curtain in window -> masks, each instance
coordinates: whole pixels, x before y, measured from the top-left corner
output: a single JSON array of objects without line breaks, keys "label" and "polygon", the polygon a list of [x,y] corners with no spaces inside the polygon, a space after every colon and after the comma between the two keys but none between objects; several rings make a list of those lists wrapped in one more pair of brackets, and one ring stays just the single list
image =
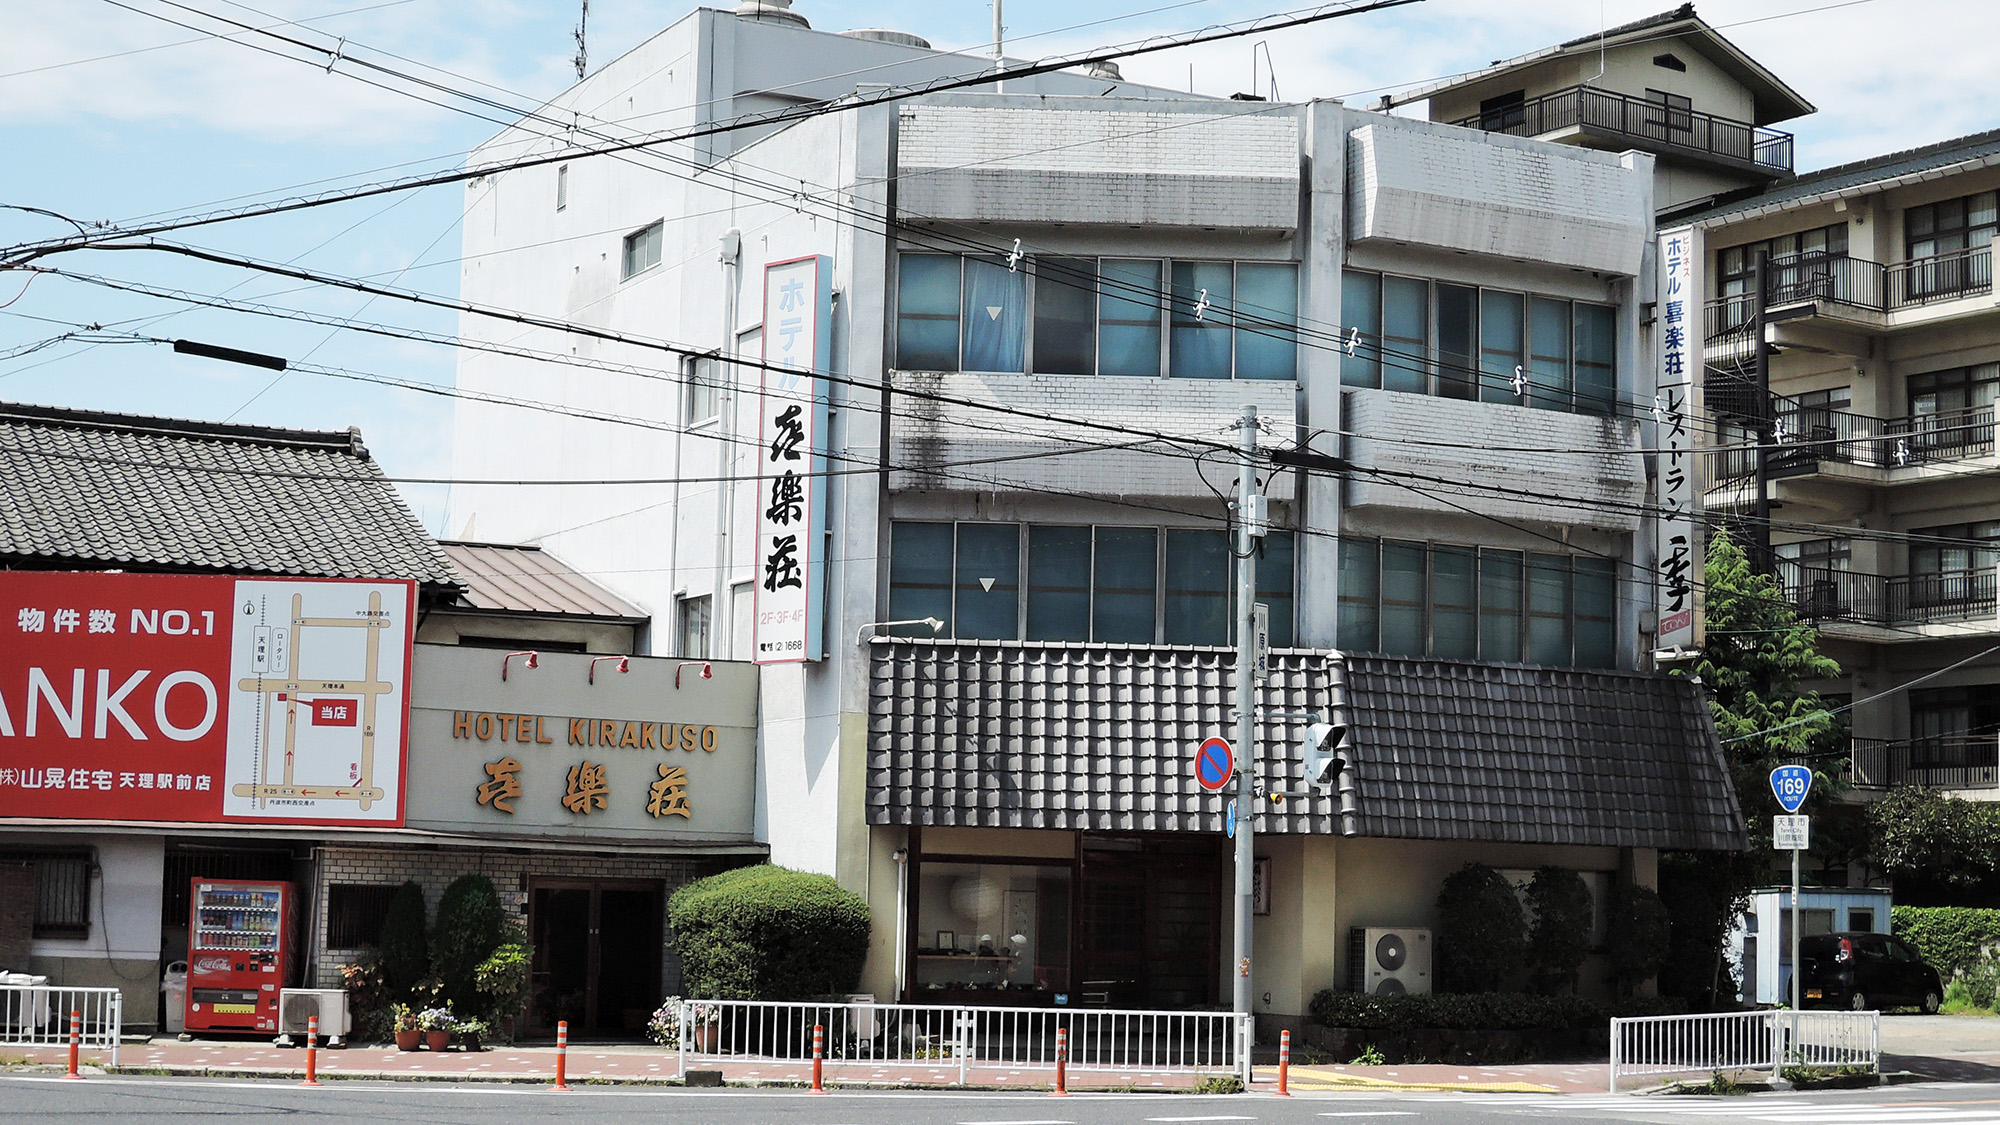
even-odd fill
[{"label": "curtain in window", "polygon": [[1487,290],[1480,294],[1481,323],[1480,345],[1481,398],[1484,402],[1515,404],[1523,403],[1525,399],[1514,392],[1513,384],[1517,370],[1524,367],[1523,343],[1524,302],[1521,294]]},{"label": "curtain in window", "polygon": [[1421,280],[1391,276],[1383,278],[1384,332],[1382,366],[1383,388],[1391,390],[1430,394],[1430,284]]},{"label": "curtain in window", "polygon": [[1525,404],[1538,409],[1565,411],[1570,410],[1572,397],[1571,344],[1571,307],[1569,302],[1536,297],[1529,302],[1529,359],[1527,370],[1531,386]]},{"label": "curtain in window", "polygon": [[960,523],[957,530],[955,636],[984,639],[1016,639],[1018,635],[1018,585],[1020,558],[1020,526],[1012,523]]},{"label": "curtain in window", "polygon": [[1008,270],[1003,263],[979,259],[965,260],[964,340],[963,371],[1018,373],[1024,371],[1025,279],[1023,273]]},{"label": "curtain in window", "polygon": [[1578,411],[1602,415],[1612,414],[1615,406],[1616,386],[1615,352],[1616,346],[1615,310],[1609,307],[1579,304],[1575,308],[1575,379]]}]

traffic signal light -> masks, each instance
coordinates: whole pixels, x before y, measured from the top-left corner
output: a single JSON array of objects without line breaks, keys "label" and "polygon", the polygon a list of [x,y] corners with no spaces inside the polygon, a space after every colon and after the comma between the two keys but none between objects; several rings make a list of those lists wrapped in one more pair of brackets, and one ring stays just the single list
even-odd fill
[{"label": "traffic signal light", "polygon": [[1345,726],[1321,722],[1308,725],[1300,741],[1303,777],[1308,784],[1319,785],[1331,784],[1346,766],[1345,741],[1347,730]]}]

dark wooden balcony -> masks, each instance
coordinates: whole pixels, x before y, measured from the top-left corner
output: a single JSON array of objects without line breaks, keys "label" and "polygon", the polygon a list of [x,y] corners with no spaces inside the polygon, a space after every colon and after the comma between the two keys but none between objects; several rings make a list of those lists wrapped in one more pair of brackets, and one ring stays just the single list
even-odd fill
[{"label": "dark wooden balcony", "polygon": [[1776,177],[1792,174],[1794,143],[1792,134],[1582,84],[1454,121],[1454,125],[1517,135],[1538,137],[1571,129],[1654,152],[1674,152]]}]

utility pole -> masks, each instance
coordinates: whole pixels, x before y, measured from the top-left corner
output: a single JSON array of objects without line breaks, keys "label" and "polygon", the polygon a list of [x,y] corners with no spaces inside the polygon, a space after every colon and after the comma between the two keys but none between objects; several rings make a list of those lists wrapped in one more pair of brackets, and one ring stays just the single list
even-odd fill
[{"label": "utility pole", "polygon": [[[1264,499],[1258,492],[1255,459],[1258,432],[1256,406],[1246,404],[1237,426],[1240,430],[1239,481],[1236,521],[1236,725],[1234,753],[1237,771],[1234,803],[1236,815],[1234,948],[1236,955],[1232,1010],[1241,1017],[1251,1013],[1254,892],[1254,830],[1256,762],[1255,733],[1255,646],[1256,542],[1264,533]],[[1246,1029],[1242,1046],[1246,1058],[1253,1038]]]},{"label": "utility pole", "polygon": [[582,0],[580,20],[573,34],[577,45],[577,52],[573,60],[577,78],[580,82],[585,77],[587,66],[587,26],[589,10],[589,0]]},{"label": "utility pole", "polygon": [[[993,17],[992,24],[992,46],[991,51],[996,74],[1004,69],[1003,46],[1004,29],[1003,20],[1003,0],[991,0]],[[996,93],[1002,92],[1003,83],[997,80],[994,87]]]},{"label": "utility pole", "polygon": [[1769,257],[1764,249],[1755,249],[1753,253],[1753,302],[1751,313],[1756,419],[1754,465],[1754,524],[1751,535],[1753,569],[1760,574],[1772,574],[1770,481],[1769,468],[1771,448],[1775,437],[1775,413],[1770,392],[1769,363],[1765,316],[1770,280]]}]

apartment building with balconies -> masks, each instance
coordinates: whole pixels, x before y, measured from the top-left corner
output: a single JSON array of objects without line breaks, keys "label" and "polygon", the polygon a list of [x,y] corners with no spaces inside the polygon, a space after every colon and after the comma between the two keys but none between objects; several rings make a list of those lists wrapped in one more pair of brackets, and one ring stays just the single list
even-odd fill
[{"label": "apartment building with balconies", "polygon": [[[1993,289],[1991,242],[2000,222],[2000,132],[1987,132],[1823,170],[1687,217],[1705,276],[1705,400],[1718,428],[1706,495],[1710,511],[1725,521],[1754,512],[1761,492],[1769,506],[1772,565],[1787,599],[1820,628],[1825,649],[1843,664],[1843,679],[1819,686],[1835,701],[1864,701],[1852,713],[1852,778],[1863,789],[1919,784],[1994,799],[2000,793],[2000,594],[2000,459],[1994,447],[1994,402],[2000,395],[2000,308]],[[1757,381],[1758,328],[1762,329],[1769,394]],[[1767,262],[1761,311],[1756,301],[1758,258]]]}]

